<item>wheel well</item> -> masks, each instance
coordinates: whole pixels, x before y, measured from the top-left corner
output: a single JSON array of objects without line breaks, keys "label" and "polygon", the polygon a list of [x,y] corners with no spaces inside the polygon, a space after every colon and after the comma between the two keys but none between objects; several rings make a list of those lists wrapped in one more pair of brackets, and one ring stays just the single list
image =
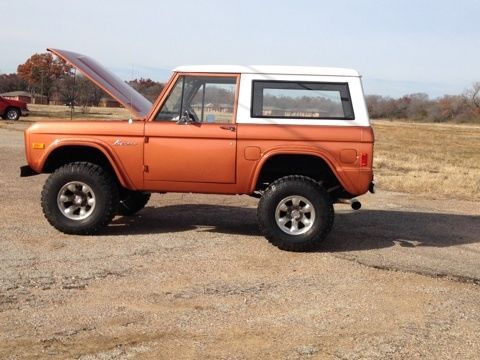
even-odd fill
[{"label": "wheel well", "polygon": [[272,182],[279,178],[290,175],[301,175],[309,177],[321,183],[328,192],[342,192],[344,190],[337,178],[325,160],[317,156],[309,155],[283,154],[285,155],[276,155],[267,160],[262,168],[256,184],[256,190],[262,191]]},{"label": "wheel well", "polygon": [[42,171],[46,173],[52,173],[58,168],[68,163],[82,161],[93,163],[100,166],[111,173],[116,178],[114,169],[105,155],[99,150],[95,148],[84,146],[63,146],[53,151],[48,157],[43,167]]},{"label": "wheel well", "polygon": [[20,113],[21,112],[20,108],[15,106],[10,105],[6,107],[4,113],[4,115],[6,115],[8,111],[12,109],[15,110]]}]

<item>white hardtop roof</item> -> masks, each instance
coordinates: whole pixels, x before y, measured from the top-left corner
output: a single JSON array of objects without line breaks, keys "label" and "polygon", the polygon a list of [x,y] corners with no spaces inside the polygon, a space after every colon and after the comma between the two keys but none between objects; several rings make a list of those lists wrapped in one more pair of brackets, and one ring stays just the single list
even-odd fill
[{"label": "white hardtop roof", "polygon": [[281,66],[259,65],[191,65],[187,66],[180,66],[174,69],[175,72],[210,73],[225,73],[266,74],[289,75],[301,75],[348,76],[359,77],[360,75],[356,70],[344,68],[316,67],[306,66]]}]

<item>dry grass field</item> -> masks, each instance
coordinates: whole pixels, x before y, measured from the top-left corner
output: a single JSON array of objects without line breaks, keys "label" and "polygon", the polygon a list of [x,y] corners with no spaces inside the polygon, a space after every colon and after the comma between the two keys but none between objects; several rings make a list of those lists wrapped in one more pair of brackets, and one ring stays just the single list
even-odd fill
[{"label": "dry grass field", "polygon": [[375,174],[380,189],[419,194],[423,197],[438,198],[456,198],[470,200],[480,200],[480,126],[447,124],[393,122],[387,121],[374,121],[374,127],[376,139],[374,162]]},{"label": "dry grass field", "polygon": [[[396,121],[379,120],[374,122],[376,140],[374,164],[376,180],[380,189],[417,194],[430,198],[455,198],[469,200],[480,200],[480,126],[468,125],[421,123],[415,123]],[[131,115],[125,108],[89,108],[83,113],[81,107],[76,107],[72,119],[128,119]],[[70,119],[70,108],[66,106],[57,106],[35,105],[29,105],[32,114],[24,120],[36,121]]]},{"label": "dry grass field", "polygon": [[[28,107],[30,111],[28,118],[22,118],[22,120],[33,121],[60,120],[71,119],[71,110],[69,106],[51,105],[29,104]],[[105,119],[113,120],[120,119],[129,119],[131,116],[129,111],[123,108],[112,108],[90,107],[85,110],[80,107],[75,107],[72,118],[76,120],[83,119],[90,119],[94,120]]]}]

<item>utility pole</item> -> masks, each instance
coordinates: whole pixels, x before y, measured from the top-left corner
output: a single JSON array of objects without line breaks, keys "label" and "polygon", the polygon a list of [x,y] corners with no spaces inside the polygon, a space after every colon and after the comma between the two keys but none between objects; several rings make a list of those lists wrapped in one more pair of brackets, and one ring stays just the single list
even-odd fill
[{"label": "utility pole", "polygon": [[76,73],[76,69],[74,69],[73,80],[72,97],[70,106],[71,110],[70,114],[71,116],[71,121],[73,118],[74,109],[75,95],[75,87]]}]

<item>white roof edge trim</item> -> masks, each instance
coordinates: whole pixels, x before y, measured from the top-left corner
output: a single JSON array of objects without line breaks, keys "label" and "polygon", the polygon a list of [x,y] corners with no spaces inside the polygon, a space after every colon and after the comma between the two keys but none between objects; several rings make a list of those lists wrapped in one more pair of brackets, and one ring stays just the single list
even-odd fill
[{"label": "white roof edge trim", "polygon": [[336,126],[353,127],[351,126],[360,127],[369,127],[370,125],[368,119],[360,118],[352,120],[332,119],[318,119],[294,118],[288,119],[270,118],[266,119],[262,118],[243,118],[241,119],[237,119],[237,124],[245,124],[268,125],[292,125],[315,126]]},{"label": "white roof edge trim", "polygon": [[362,76],[355,70],[346,68],[317,67],[309,66],[288,66],[266,65],[189,65],[176,67],[173,71],[178,72],[219,73],[260,74],[308,75],[325,76],[339,76],[358,77]]}]

